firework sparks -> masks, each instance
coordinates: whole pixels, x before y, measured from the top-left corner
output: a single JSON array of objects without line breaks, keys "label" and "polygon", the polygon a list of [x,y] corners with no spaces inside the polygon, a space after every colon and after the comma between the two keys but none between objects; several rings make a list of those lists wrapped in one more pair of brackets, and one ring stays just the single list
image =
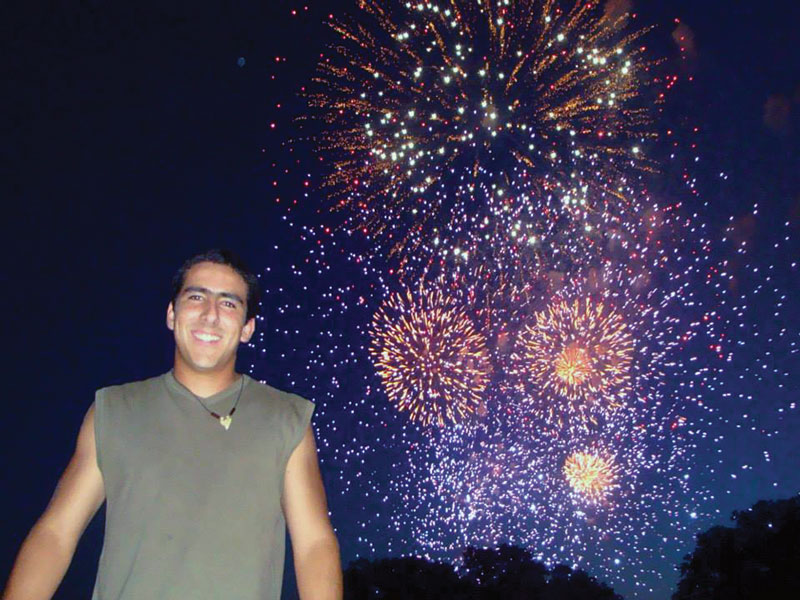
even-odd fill
[{"label": "firework sparks", "polygon": [[635,198],[626,178],[653,168],[643,151],[652,134],[646,91],[649,66],[635,42],[645,32],[628,30],[625,17],[604,15],[595,4],[581,2],[564,11],[556,1],[387,3],[368,0],[359,3],[360,18],[331,23],[341,40],[333,55],[321,62],[308,102],[326,127],[318,147],[332,164],[326,183],[338,197],[337,207],[349,209],[349,225],[385,242],[388,250],[406,261],[427,263],[434,254],[441,260],[465,261],[498,235],[519,252],[597,244],[597,237]]},{"label": "firework sparks", "polygon": [[615,487],[618,474],[618,469],[612,460],[592,453],[584,452],[575,452],[568,457],[563,468],[563,473],[572,489],[578,494],[593,502],[603,501]]},{"label": "firework sparks", "polygon": [[548,414],[561,423],[565,413],[574,413],[584,420],[594,420],[593,414],[612,411],[623,403],[630,390],[630,370],[634,349],[633,338],[621,315],[606,303],[587,299],[564,300],[556,301],[545,310],[534,314],[533,322],[524,326],[518,337],[516,350],[512,353],[510,373],[523,393],[549,399],[553,396],[567,403],[566,411],[562,403],[549,403]]},{"label": "firework sparks", "polygon": [[491,368],[484,337],[477,331],[465,311],[450,297],[438,289],[421,289],[415,296],[410,289],[390,296],[376,313],[372,321],[370,353],[388,396],[401,411],[408,411],[411,419],[426,425],[435,424],[441,427],[447,422],[455,422],[474,412],[480,405],[482,393],[488,384]]},{"label": "firework sparks", "polygon": [[[768,341],[770,359],[792,329],[765,335],[755,300],[773,300],[776,324],[787,298],[772,273],[747,256],[748,248],[718,248],[716,214],[710,224],[691,166],[677,168],[686,132],[670,131],[670,172],[682,171],[680,186],[652,196],[651,157],[667,148],[652,148],[650,100],[659,97],[659,78],[644,56],[644,41],[625,25],[624,9],[602,12],[601,3],[551,0],[406,4],[363,0],[353,18],[332,23],[342,40],[324,58],[306,96],[318,120],[307,131],[317,141],[335,206],[346,216],[343,227],[322,210],[315,226],[293,222],[307,247],[302,260],[280,260],[285,277],[272,276],[268,337],[260,339],[262,370],[278,369],[289,387],[316,399],[319,448],[342,494],[330,496],[345,507],[369,506],[349,536],[373,556],[402,552],[449,561],[466,547],[513,542],[537,550],[542,560],[575,563],[652,596],[644,580],[676,562],[712,501],[707,480],[724,473],[720,442],[729,430],[731,410],[751,406],[758,393],[731,386],[731,369],[744,381],[764,375],[788,382],[788,375],[757,356],[740,369],[755,341]],[[399,286],[419,279],[437,285],[397,292]],[[297,303],[295,280],[317,304]],[[732,224],[722,241],[729,246],[738,239]],[[695,457],[713,449],[709,469]],[[306,190],[306,206],[316,201]]]}]

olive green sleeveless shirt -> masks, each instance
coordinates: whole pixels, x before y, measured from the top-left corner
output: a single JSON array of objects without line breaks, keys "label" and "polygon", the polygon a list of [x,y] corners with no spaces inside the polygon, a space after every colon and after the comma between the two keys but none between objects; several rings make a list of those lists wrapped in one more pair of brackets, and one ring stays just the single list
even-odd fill
[{"label": "olive green sleeveless shirt", "polygon": [[246,376],[221,392],[202,401],[212,411],[227,416],[241,388],[242,393],[229,430],[225,430],[170,373],[147,380],[98,390],[95,401],[95,432],[98,463],[103,476],[107,505],[104,543],[92,600],[277,600],[280,596],[284,558],[285,522],[281,506],[284,473],[289,456],[301,440],[311,418],[313,403],[262,384]]}]

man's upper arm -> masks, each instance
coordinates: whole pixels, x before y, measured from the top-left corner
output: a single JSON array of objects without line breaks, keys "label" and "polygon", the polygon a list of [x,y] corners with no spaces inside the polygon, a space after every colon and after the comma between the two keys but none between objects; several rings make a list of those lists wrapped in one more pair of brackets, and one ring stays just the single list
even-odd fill
[{"label": "man's upper arm", "polygon": [[329,519],[326,499],[318,462],[317,453],[312,430],[309,424],[301,441],[293,452],[287,464],[284,480],[283,505],[293,548],[298,552],[320,540],[332,536],[333,532]]},{"label": "man's upper arm", "polygon": [[97,461],[94,426],[95,410],[93,405],[86,414],[79,433],[75,451],[59,482],[47,508],[38,524],[45,526],[69,540],[77,541],[105,498],[103,479]]}]

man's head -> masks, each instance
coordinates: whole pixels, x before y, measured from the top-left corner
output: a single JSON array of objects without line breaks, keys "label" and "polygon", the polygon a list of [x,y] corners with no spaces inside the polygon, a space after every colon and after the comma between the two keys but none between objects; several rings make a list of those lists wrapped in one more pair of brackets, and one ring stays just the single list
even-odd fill
[{"label": "man's head", "polygon": [[228,266],[239,275],[247,286],[247,302],[246,321],[254,318],[258,313],[260,298],[260,289],[258,279],[249,269],[245,262],[233,252],[225,249],[213,249],[194,256],[185,261],[175,274],[172,281],[172,302],[174,303],[184,286],[187,273],[195,265],[204,262],[208,262]]},{"label": "man's head", "polygon": [[227,251],[212,250],[193,257],[186,261],[173,278],[173,297],[167,308],[167,327],[174,332],[176,347],[176,370],[189,370],[195,372],[232,372],[239,343],[249,341],[254,331],[259,298],[258,280],[238,257]]}]

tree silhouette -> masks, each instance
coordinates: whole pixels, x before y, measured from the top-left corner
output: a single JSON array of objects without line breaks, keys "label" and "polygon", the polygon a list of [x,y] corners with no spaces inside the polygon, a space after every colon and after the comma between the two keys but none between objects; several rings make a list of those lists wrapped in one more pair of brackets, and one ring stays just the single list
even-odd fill
[{"label": "tree silhouette", "polygon": [[345,599],[350,600],[384,599],[389,600],[428,600],[451,598],[455,600],[472,600],[469,585],[460,579],[451,565],[447,564],[429,562],[422,558],[406,557],[382,559],[373,562],[365,559],[361,559],[350,564],[344,574]]},{"label": "tree silhouette", "polygon": [[773,501],[760,501],[747,510],[734,512],[732,518],[736,527],[716,526],[697,536],[697,545],[693,553],[686,556],[680,567],[682,576],[672,600],[771,600],[796,599],[800,597],[800,496],[785,500]]},{"label": "tree silhouette", "polygon": [[542,600],[622,600],[622,597],[605,584],[597,582],[597,580],[581,570],[574,571],[565,565],[558,565],[552,570],[550,580],[542,596]]},{"label": "tree silhouette", "polygon": [[547,583],[548,571],[542,563],[534,561],[529,551],[515,546],[504,545],[496,549],[482,549],[468,548],[464,553],[465,580],[469,581],[475,589],[480,591],[483,598],[497,597],[512,600],[534,598],[541,598],[541,591]]},{"label": "tree silhouette", "polygon": [[345,572],[345,599],[350,600],[364,600],[376,598],[390,600],[620,600],[622,599],[610,588],[581,571],[575,571],[563,565],[556,566],[551,571],[542,563],[533,559],[530,551],[517,547],[505,545],[495,549],[468,548],[464,553],[461,577],[451,565],[429,562],[420,558],[406,558],[384,559],[372,562],[362,559],[351,564]]}]

